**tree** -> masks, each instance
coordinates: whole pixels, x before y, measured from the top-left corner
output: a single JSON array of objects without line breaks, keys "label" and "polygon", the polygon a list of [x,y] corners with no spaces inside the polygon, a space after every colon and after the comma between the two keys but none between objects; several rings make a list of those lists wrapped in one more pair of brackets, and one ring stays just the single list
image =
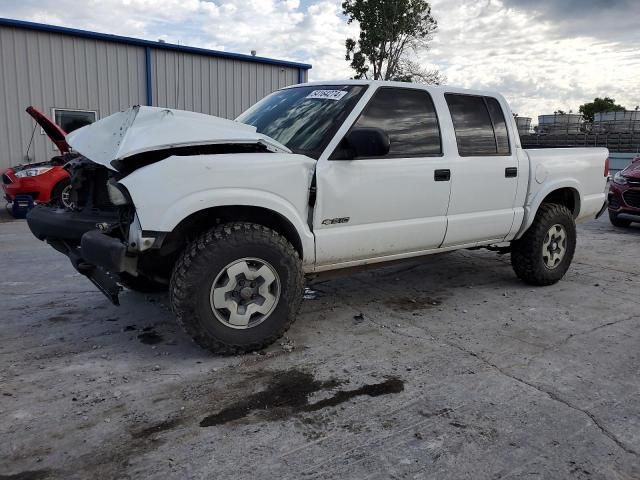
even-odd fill
[{"label": "tree", "polygon": [[348,18],[347,23],[358,21],[360,28],[358,40],[350,38],[346,40],[346,59],[354,70],[356,79],[392,80],[438,84],[443,82],[444,78],[437,70],[428,70],[409,58],[409,52],[428,48],[428,43],[437,29],[437,22],[431,14],[431,7],[426,0],[346,0],[342,3],[343,13]]},{"label": "tree", "polygon": [[615,99],[608,97],[600,98],[596,97],[593,102],[585,103],[579,107],[579,111],[587,122],[592,123],[594,120],[594,114],[600,112],[624,111],[625,107],[615,104]]}]

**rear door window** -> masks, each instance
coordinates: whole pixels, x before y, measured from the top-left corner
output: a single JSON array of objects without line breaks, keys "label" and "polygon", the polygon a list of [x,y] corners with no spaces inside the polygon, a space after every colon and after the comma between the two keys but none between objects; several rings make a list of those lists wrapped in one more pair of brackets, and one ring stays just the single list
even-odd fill
[{"label": "rear door window", "polygon": [[496,141],[498,155],[510,155],[510,148],[507,128],[505,118],[501,107],[497,99],[490,97],[485,97],[486,102],[493,125]]},{"label": "rear door window", "polygon": [[462,94],[444,94],[453,120],[459,156],[466,156],[510,155],[508,133],[505,118],[499,103],[496,98]]}]

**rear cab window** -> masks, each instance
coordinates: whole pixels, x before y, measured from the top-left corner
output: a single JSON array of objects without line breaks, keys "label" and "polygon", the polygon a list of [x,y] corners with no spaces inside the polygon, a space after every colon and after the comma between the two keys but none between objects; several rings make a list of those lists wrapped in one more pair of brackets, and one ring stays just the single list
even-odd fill
[{"label": "rear cab window", "polygon": [[445,97],[453,122],[459,156],[509,156],[511,152],[507,124],[500,103],[493,97],[474,95],[446,93]]},{"label": "rear cab window", "polygon": [[[426,90],[396,87],[379,87],[359,117],[351,128],[371,127],[380,128],[386,132],[390,140],[390,148],[388,154],[382,158],[402,158],[438,156],[442,155],[440,128],[435,108],[431,96]],[[339,145],[330,158],[335,159],[344,158],[342,149]]]}]

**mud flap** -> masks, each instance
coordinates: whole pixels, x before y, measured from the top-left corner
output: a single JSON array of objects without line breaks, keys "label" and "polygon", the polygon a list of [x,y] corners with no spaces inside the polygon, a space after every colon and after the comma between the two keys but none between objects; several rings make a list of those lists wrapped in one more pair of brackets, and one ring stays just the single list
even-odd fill
[{"label": "mud flap", "polygon": [[609,204],[608,200],[605,200],[605,201],[599,212],[597,213],[595,218],[598,219],[608,208],[608,204]]}]

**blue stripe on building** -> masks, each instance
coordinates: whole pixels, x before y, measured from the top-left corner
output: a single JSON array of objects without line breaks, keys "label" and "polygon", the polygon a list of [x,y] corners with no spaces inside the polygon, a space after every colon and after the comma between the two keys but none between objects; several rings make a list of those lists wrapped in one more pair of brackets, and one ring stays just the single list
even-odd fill
[{"label": "blue stripe on building", "polygon": [[281,66],[298,68],[302,70],[307,70],[313,67],[309,64],[275,59],[264,57],[220,51],[201,48],[178,45],[169,43],[145,40],[136,38],[102,33],[65,27],[5,18],[0,18],[0,26],[12,27],[54,33],[65,34],[73,36],[111,42],[172,51],[246,61]]}]

